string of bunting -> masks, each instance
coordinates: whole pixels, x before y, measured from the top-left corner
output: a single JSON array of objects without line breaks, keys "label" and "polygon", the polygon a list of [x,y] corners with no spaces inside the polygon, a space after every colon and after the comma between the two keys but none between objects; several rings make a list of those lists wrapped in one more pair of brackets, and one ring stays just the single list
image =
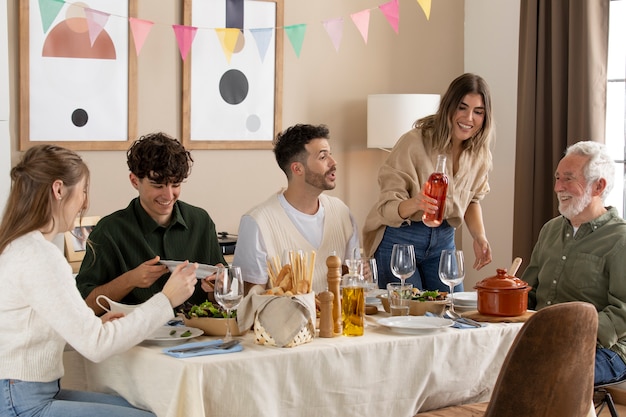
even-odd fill
[{"label": "string of bunting", "polygon": [[[110,16],[128,19],[135,47],[135,51],[138,56],[155,22],[143,19],[118,15],[82,6],[84,5],[62,0],[38,0],[44,34],[48,31],[65,4],[83,7],[88,26],[89,35],[92,46],[105,26]],[[181,57],[185,61],[198,30],[215,30],[228,61],[233,53],[241,30],[237,28],[216,28],[200,27],[172,24],[171,26],[174,32]],[[297,57],[300,55],[308,23],[300,23],[281,27],[267,28],[246,28],[252,35],[255,40],[262,61],[272,35],[275,31],[283,28]],[[369,8],[350,14],[350,18],[358,30],[367,45],[368,39],[370,12],[375,9],[379,9],[397,34],[399,30],[399,0],[391,0],[374,8]],[[338,53],[343,33],[344,17],[323,20],[322,23],[333,44],[334,48]],[[429,21],[432,0],[416,0]]]}]

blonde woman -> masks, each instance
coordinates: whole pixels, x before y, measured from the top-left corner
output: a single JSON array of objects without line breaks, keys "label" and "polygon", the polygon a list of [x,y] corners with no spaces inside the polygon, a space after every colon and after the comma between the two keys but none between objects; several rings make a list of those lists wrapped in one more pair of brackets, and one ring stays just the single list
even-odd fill
[{"label": "blonde woman", "polygon": [[[437,113],[417,120],[412,129],[401,137],[380,169],[378,179],[380,190],[379,198],[367,217],[363,230],[364,251],[367,256],[375,256],[379,270],[379,286],[384,289],[387,283],[397,281],[391,272],[390,261],[393,244],[398,243],[414,244],[417,271],[406,281],[421,289],[447,291],[447,286],[438,279],[438,267],[440,254],[443,249],[454,249],[454,229],[465,223],[473,239],[473,250],[475,254],[474,268],[479,269],[491,262],[491,250],[485,232],[480,202],[489,191],[488,174],[492,166],[490,147],[493,122],[490,92],[486,82],[479,76],[467,73],[460,76],[451,83],[441,100]],[[449,184],[444,213],[444,221],[438,228],[427,227],[422,221],[423,213],[434,213],[437,208],[435,200],[424,194],[423,186],[434,169],[439,154],[446,155]],[[456,288],[462,291],[462,284]]]}]

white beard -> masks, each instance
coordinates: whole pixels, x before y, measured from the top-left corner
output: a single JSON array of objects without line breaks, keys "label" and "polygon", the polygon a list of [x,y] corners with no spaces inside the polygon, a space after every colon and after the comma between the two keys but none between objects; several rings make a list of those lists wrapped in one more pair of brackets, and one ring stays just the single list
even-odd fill
[{"label": "white beard", "polygon": [[565,217],[570,220],[578,215],[591,203],[592,199],[591,190],[591,186],[588,186],[584,194],[580,197],[573,197],[566,203],[562,202],[559,197],[559,212]]}]

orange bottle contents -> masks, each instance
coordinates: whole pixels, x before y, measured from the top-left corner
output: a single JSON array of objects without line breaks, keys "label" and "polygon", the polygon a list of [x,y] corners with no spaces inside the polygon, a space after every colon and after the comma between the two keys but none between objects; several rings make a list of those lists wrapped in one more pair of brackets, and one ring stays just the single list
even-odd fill
[{"label": "orange bottle contents", "polygon": [[435,213],[424,213],[422,220],[424,224],[430,227],[439,227],[442,223],[445,210],[445,204],[447,193],[449,180],[445,172],[446,157],[443,155],[438,155],[437,166],[434,172],[430,175],[425,187],[425,194],[437,200],[437,204],[438,208]]}]

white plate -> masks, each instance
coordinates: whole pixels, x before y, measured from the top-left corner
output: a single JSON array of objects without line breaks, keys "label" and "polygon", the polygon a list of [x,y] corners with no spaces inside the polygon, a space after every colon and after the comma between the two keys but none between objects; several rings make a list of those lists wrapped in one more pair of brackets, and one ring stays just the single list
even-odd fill
[{"label": "white plate", "polygon": [[[196,277],[199,279],[203,279],[210,275],[217,273],[218,267],[212,265],[208,265],[199,263],[196,272]],[[159,262],[164,265],[167,266],[170,272],[174,272],[175,267],[184,262],[180,261],[160,260]]]},{"label": "white plate", "polygon": [[[197,337],[203,334],[203,331],[200,329],[191,327],[183,326],[163,326],[145,340],[147,341],[161,343],[166,343],[183,341]],[[189,330],[190,335],[186,336],[180,336],[183,334]]]},{"label": "white plate", "polygon": [[454,301],[455,307],[456,305],[465,306],[477,306],[477,292],[460,292],[453,294]]},{"label": "white plate", "polygon": [[394,331],[401,333],[422,333],[435,331],[450,327],[455,323],[451,320],[439,317],[417,316],[393,316],[378,320],[378,324],[385,326]]}]

